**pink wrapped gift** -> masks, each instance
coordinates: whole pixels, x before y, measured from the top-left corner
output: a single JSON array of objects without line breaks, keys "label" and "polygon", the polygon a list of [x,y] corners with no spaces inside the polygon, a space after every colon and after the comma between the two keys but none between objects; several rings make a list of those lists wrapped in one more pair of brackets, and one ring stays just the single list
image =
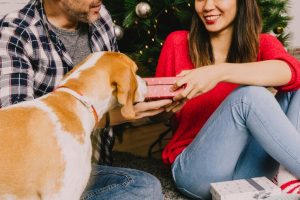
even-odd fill
[{"label": "pink wrapped gift", "polygon": [[154,78],[142,78],[146,81],[148,90],[146,96],[145,95],[146,100],[150,100],[167,99],[171,99],[178,94],[185,88],[183,87],[182,87],[175,91],[174,92],[170,91],[171,86],[179,79],[182,77],[156,77]]}]

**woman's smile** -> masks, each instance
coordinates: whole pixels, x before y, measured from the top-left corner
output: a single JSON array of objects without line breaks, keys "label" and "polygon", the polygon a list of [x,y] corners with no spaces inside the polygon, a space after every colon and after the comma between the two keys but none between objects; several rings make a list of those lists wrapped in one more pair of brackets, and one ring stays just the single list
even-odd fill
[{"label": "woman's smile", "polygon": [[206,24],[211,25],[215,24],[220,17],[222,15],[206,15],[208,16],[204,16],[205,22]]}]

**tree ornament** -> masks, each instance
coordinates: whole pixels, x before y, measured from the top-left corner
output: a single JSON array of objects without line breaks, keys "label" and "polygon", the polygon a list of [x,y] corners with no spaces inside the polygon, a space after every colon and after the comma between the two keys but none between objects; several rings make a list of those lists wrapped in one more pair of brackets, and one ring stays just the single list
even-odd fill
[{"label": "tree ornament", "polygon": [[280,27],[277,27],[272,31],[276,34],[282,34],[284,30],[284,28],[279,26]]},{"label": "tree ornament", "polygon": [[135,10],[136,13],[138,17],[143,18],[147,18],[151,13],[151,6],[146,2],[141,2],[137,4]]},{"label": "tree ornament", "polygon": [[124,34],[124,30],[121,26],[117,25],[115,25],[114,28],[115,33],[116,37],[117,40],[121,40],[123,38]]}]

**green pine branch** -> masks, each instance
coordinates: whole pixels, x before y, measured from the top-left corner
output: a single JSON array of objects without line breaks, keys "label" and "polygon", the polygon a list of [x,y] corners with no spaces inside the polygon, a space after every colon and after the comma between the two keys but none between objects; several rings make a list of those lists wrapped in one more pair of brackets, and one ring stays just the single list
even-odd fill
[{"label": "green pine branch", "polygon": [[[173,31],[183,29],[188,30],[190,25],[190,20],[193,9],[194,0],[103,0],[104,4],[110,12],[115,23],[124,28],[124,37],[118,41],[119,47],[121,51],[131,56],[139,65],[139,73],[145,76],[154,74],[159,54],[163,43],[167,35]],[[269,33],[273,33],[274,30],[285,30],[291,18],[288,14],[289,4],[289,0],[257,0],[259,6],[261,11],[261,15],[263,19],[263,32]],[[147,2],[151,8],[151,14],[146,18],[142,18],[136,15],[136,5],[141,2]],[[284,31],[280,33],[275,34],[279,40],[286,46],[288,46],[289,34]]]}]

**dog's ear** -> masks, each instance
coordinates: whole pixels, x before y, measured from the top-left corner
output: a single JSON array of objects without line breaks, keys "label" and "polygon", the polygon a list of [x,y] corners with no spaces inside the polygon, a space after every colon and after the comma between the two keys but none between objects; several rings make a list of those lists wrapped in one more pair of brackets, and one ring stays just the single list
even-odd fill
[{"label": "dog's ear", "polygon": [[115,79],[117,96],[117,99],[119,103],[122,107],[121,109],[121,113],[125,118],[130,119],[134,119],[135,117],[135,112],[133,106],[135,99],[135,94],[137,90],[137,82],[135,74],[136,69],[132,66],[128,67],[129,66],[119,69],[117,78],[116,76]]},{"label": "dog's ear", "polygon": [[134,119],[135,115],[135,112],[133,106],[134,101],[134,97],[135,91],[134,91],[125,83],[123,83],[121,82],[117,83],[117,97],[119,104],[122,106],[121,110],[121,114],[127,119]]}]

